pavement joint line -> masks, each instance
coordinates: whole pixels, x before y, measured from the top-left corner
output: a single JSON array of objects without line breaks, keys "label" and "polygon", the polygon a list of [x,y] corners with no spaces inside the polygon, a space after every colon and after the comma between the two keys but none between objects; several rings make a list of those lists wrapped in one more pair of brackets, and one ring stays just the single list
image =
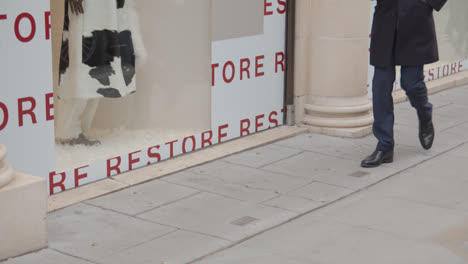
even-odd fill
[{"label": "pavement joint line", "polygon": [[277,190],[273,189],[267,189],[254,187],[247,185],[249,184],[245,184],[234,182],[230,182],[224,179],[220,178],[216,176],[209,177],[215,179],[213,180],[218,180],[222,182],[223,183],[228,184],[235,185],[249,189],[254,190],[265,191],[269,192],[273,192],[277,194],[281,194],[281,192]]},{"label": "pavement joint line", "polygon": [[[136,218],[140,219],[137,216],[129,214],[112,209],[100,206],[101,205],[97,205],[87,202],[89,201],[83,201],[82,204],[86,204],[86,205],[98,208],[102,210],[111,212],[125,216],[127,216],[132,218]],[[148,222],[150,221],[145,221]]]},{"label": "pavement joint line", "polygon": [[438,110],[449,106],[452,105],[456,104],[452,102],[448,102],[450,103],[447,103],[443,105],[435,107],[434,110]]},{"label": "pavement joint line", "polygon": [[339,188],[341,188],[356,191],[354,190],[358,190],[356,188],[352,188],[344,186],[328,183],[320,181],[315,179],[316,180],[312,180],[299,187],[293,189],[285,193],[285,195],[295,196],[298,197],[306,199],[312,201],[317,201],[306,197],[304,197],[290,194],[293,192],[305,187],[306,187],[314,183],[318,183],[322,184]]},{"label": "pavement joint line", "polygon": [[[113,177],[108,177],[108,179],[109,179],[116,182],[124,184],[128,186],[127,188],[133,187],[132,185],[123,181],[117,179]],[[117,191],[113,191],[112,193],[114,192],[121,191],[119,190],[115,190]]]},{"label": "pavement joint line", "polygon": [[[194,189],[198,190],[202,193],[208,193],[213,195],[220,196],[230,199],[231,199],[242,202],[247,202],[244,200],[242,200],[238,198],[215,192],[207,190],[202,190],[191,187],[191,186],[178,183],[174,183],[169,181],[165,181],[160,179],[158,179],[164,182],[169,183],[183,187],[191,188]],[[200,176],[200,175],[192,173],[192,175],[196,176]],[[208,175],[207,177],[209,177]]]},{"label": "pavement joint line", "polygon": [[[311,202],[322,203],[326,203],[328,202],[319,201],[306,197],[301,196],[297,195],[289,194],[283,194],[271,199],[265,201],[261,203],[263,205],[277,208],[285,210],[291,210],[285,208],[275,206],[263,204],[264,203],[265,203],[278,198],[285,195],[292,197],[295,197],[310,201]],[[297,211],[292,210],[293,211],[297,213],[302,213]],[[352,190],[354,189],[349,189]]]},{"label": "pavement joint line", "polygon": [[[280,194],[279,195],[261,202],[259,203],[266,206],[274,207],[274,206],[263,204],[265,203],[286,195],[289,196],[300,198],[313,202],[322,202],[310,198],[292,194],[291,193],[307,186],[313,183],[318,183],[335,187],[337,187],[354,191],[358,189],[340,186],[318,181],[319,180],[314,180],[312,181],[307,183],[296,188],[290,190],[290,191]],[[278,207],[276,207],[284,210],[288,210],[289,209]]]},{"label": "pavement joint line", "polygon": [[[228,165],[232,165],[241,167],[246,168],[253,169],[257,169],[257,167],[249,166],[250,165],[241,164],[234,162],[226,160],[225,159],[225,158],[230,157],[235,155],[244,153],[245,152],[241,152],[230,156],[224,157],[221,159],[212,162],[216,162],[225,163]],[[246,151],[246,152],[254,150],[254,149]],[[197,174],[199,173],[194,172]]]},{"label": "pavement joint line", "polygon": [[462,212],[467,214],[467,218],[468,216],[468,209],[464,209],[451,207],[432,203],[419,200],[411,199],[403,197],[399,197],[388,195],[383,195],[382,197],[398,200],[407,202],[420,204],[432,207],[434,207],[451,211]]},{"label": "pavement joint line", "polygon": [[[314,183],[319,183],[321,184],[330,186],[344,189],[351,190],[358,190],[355,188],[351,188],[344,186],[333,184],[325,182],[323,182],[318,180],[314,180],[294,190],[293,191],[295,191],[308,186]],[[289,192],[285,194],[289,194],[292,191]],[[303,198],[305,198],[306,197],[301,197]],[[302,196],[298,196],[300,197]],[[313,201],[315,201],[314,199]]]},{"label": "pavement joint line", "polygon": [[130,249],[135,248],[144,244],[149,243],[158,239],[160,239],[170,235],[181,230],[182,229],[176,229],[164,234],[148,240],[146,241],[141,242],[137,244],[130,246],[119,251],[121,251],[122,252]]},{"label": "pavement joint line", "polygon": [[302,149],[301,148],[288,145],[285,144],[287,143],[282,143],[282,141],[286,140],[285,138],[284,140],[280,140],[273,143],[271,144],[273,145],[287,148],[295,150],[304,150]]},{"label": "pavement joint line", "polygon": [[272,205],[260,204],[260,205],[271,208],[280,209],[280,210],[288,212],[298,214],[296,213],[301,213],[300,211],[292,210],[294,209],[289,209],[277,206]]},{"label": "pavement joint line", "polygon": [[[268,199],[261,202],[259,203],[263,205],[264,205],[264,203],[271,201],[280,197],[286,194],[279,194],[274,197]],[[270,205],[265,205],[268,206]]]},{"label": "pavement joint line", "polygon": [[422,162],[428,160],[432,158],[432,156],[426,155],[423,153],[419,153],[417,154],[426,157],[421,160],[414,162],[413,162],[409,165],[401,167],[398,167],[394,165],[391,165],[395,163],[396,162],[383,164],[380,166],[384,167],[399,170],[404,170],[414,165],[420,164]]},{"label": "pavement joint line", "polygon": [[450,133],[446,130],[454,129],[452,128],[458,127],[462,125],[467,123],[468,121],[462,121],[464,122],[457,123],[457,124],[450,127],[446,128],[440,131],[443,132]]},{"label": "pavement joint line", "polygon": [[231,242],[235,242],[224,238],[200,232],[194,230],[190,230],[179,227],[161,223],[147,219],[140,217],[137,215],[134,216],[121,212],[111,209],[102,207],[84,202],[81,202],[87,205],[91,206],[107,211],[120,214],[121,215],[137,219],[148,223],[155,224],[163,226],[172,228],[174,229],[163,235],[158,236],[159,238],[164,236],[169,233],[179,230],[188,232],[195,233],[220,239]]},{"label": "pavement joint line", "polygon": [[[267,166],[272,165],[279,162],[295,157],[300,155],[304,153],[305,151],[303,150],[298,153],[293,154],[291,155],[287,155],[289,156],[285,157],[273,162],[270,162],[261,166],[260,166],[255,169],[261,169]],[[300,150],[302,149],[298,149],[296,150]]]},{"label": "pavement joint line", "polygon": [[[379,229],[368,225],[363,225],[351,223],[348,223],[338,219],[335,218],[329,221],[349,226],[355,228],[360,228],[369,230],[375,232],[377,232],[393,236],[394,237],[402,240],[417,241],[425,243],[429,242],[426,240],[428,239],[417,237],[407,236],[396,233],[395,233],[388,231]],[[319,220],[322,221],[324,220]]]},{"label": "pavement joint line", "polygon": [[[299,149],[303,151],[302,152],[297,154],[290,157],[288,159],[293,157],[295,156],[299,156],[300,154],[309,153],[317,154],[340,159],[351,161],[357,161],[351,158],[346,157],[348,156],[340,156],[327,153],[316,151],[311,150],[303,148],[301,148]],[[261,169],[267,166],[262,166],[264,167],[260,167],[259,169]],[[282,161],[286,160],[285,158],[284,160],[280,160]],[[273,162],[272,164],[268,164],[270,165],[274,164]]]},{"label": "pavement joint line", "polygon": [[460,124],[460,126],[463,125],[468,124],[468,121],[463,122],[465,123]]},{"label": "pavement joint line", "polygon": [[89,200],[81,202],[84,204],[98,208],[103,210],[110,211],[116,213],[134,218],[136,218],[140,219],[138,216],[138,215],[157,209],[185,199],[190,198],[199,194],[203,193],[202,191],[198,191],[198,192],[192,194],[176,200],[176,201],[166,203],[155,207],[151,209],[140,212],[134,215],[133,214],[129,214],[119,211],[109,208],[98,205],[93,204],[89,202]]},{"label": "pavement joint line", "polygon": [[[306,177],[295,175],[288,173],[282,173],[271,170],[269,170],[266,168],[260,168],[259,170],[266,172],[275,173],[273,174],[281,175],[294,178],[306,178]],[[356,188],[352,188],[345,186],[335,184],[322,181],[316,179],[310,180],[312,181],[306,184],[308,185],[314,183],[312,182],[316,182],[320,183],[337,187],[345,188],[353,190],[357,190]],[[322,154],[326,156],[337,158],[348,161],[356,161],[350,159],[339,157],[338,157]],[[318,173],[315,175],[321,176],[326,174],[326,172],[320,172],[322,173]],[[397,169],[398,171],[398,168],[388,167],[386,165],[382,165],[382,166],[393,169]],[[312,153],[317,154],[321,154],[323,153],[318,153],[307,151],[303,152],[305,153],[309,152]],[[299,187],[297,188],[299,189],[303,187],[303,186]]]},{"label": "pavement joint line", "polygon": [[[450,148],[446,150],[440,150],[442,151],[436,150],[438,151],[430,149],[432,150],[429,150],[435,153],[433,155],[427,154],[423,154],[428,152],[426,150],[422,155],[428,156],[431,157],[438,156],[436,155],[442,154],[453,149],[454,148]],[[462,143],[455,146],[455,148],[460,146],[466,143],[468,143],[468,140],[461,137],[462,136],[457,136],[461,139],[462,139]],[[410,145],[403,143],[401,143],[397,144],[406,147],[417,147],[414,145]],[[440,133],[444,133],[448,134],[453,135],[452,133],[446,132],[442,132]],[[416,138],[415,141],[417,140]],[[437,134],[436,135],[437,137]]]},{"label": "pavement joint line", "polygon": [[82,260],[90,263],[97,264],[101,264],[99,263],[94,261],[78,256],[76,256],[72,254],[65,252],[59,250],[51,247],[48,247],[48,249],[52,250],[61,254],[64,255],[75,258],[76,259]]},{"label": "pavement joint line", "polygon": [[268,207],[278,209],[279,209],[289,212],[297,214],[301,213],[301,211],[299,211],[291,209],[284,208],[277,206],[272,205],[260,204],[265,206]]},{"label": "pavement joint line", "polygon": [[225,163],[227,163],[231,165],[234,165],[243,167],[252,169],[256,169],[256,167],[251,166],[243,164],[236,163],[231,161],[225,160],[224,161],[224,157],[223,160],[219,160]]},{"label": "pavement joint line", "polygon": [[137,216],[135,218],[146,221],[151,223],[156,224],[163,226],[170,227],[178,230],[187,232],[192,233],[198,234],[215,238],[225,241],[234,243],[235,241],[230,240],[226,238],[218,236],[211,234],[207,234],[199,231],[187,229],[179,227],[174,226],[167,224],[160,223],[152,220],[142,218]]},{"label": "pavement joint line", "polygon": [[[315,179],[311,181],[313,182],[307,183],[310,184],[314,182],[320,183],[333,186],[338,187],[344,188],[352,190],[359,190],[356,188],[352,188],[345,186],[338,185],[326,182],[319,180]],[[273,173],[285,176],[296,178],[305,178],[305,177],[294,175],[293,174],[281,173],[271,171],[264,169],[264,171]],[[322,173],[318,173],[317,175],[321,176],[327,174],[324,172]],[[299,189],[305,186],[302,186],[297,189]],[[391,169],[396,169],[392,167]],[[368,182],[367,180],[366,183]],[[287,194],[289,193],[284,193]],[[389,168],[388,166],[387,168]]]},{"label": "pavement joint line", "polygon": [[28,255],[31,254],[37,253],[43,250],[49,249],[47,248],[42,248],[44,249],[39,249],[27,252],[17,256],[13,257],[11,257],[7,259],[0,260],[0,263],[5,263],[10,260],[17,258],[23,257]]},{"label": "pavement joint line", "polygon": [[434,159],[466,144],[468,141],[467,141],[438,154],[431,158],[423,161],[419,163],[397,172],[393,173],[388,176],[368,185],[328,203],[308,211],[300,214],[290,219],[277,224],[258,232],[236,242],[226,247],[225,247],[189,262],[186,264],[194,264],[208,257],[212,256],[241,244],[258,236],[299,219],[307,215],[326,207],[330,206],[348,198],[355,195],[367,190],[372,187],[397,175],[403,172],[411,169],[425,163],[430,160]]},{"label": "pavement joint line", "polygon": [[188,195],[173,201],[165,203],[150,209],[146,210],[142,212],[140,212],[134,215],[136,217],[145,213],[170,205],[174,203],[176,203],[183,200],[196,196],[204,192],[199,190],[198,191],[198,192]]}]

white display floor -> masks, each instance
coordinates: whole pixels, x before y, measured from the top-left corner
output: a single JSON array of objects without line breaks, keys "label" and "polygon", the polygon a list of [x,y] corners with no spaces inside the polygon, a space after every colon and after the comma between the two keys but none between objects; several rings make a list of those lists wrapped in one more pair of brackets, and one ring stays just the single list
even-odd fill
[{"label": "white display floor", "polygon": [[97,162],[147,148],[186,137],[192,135],[197,135],[204,131],[188,130],[178,131],[158,130],[129,130],[121,128],[112,130],[94,130],[89,133],[89,138],[93,140],[98,140],[102,143],[97,146],[91,146],[77,145],[73,146],[60,144],[55,144],[56,166],[56,172],[62,172],[72,170],[84,166],[93,164]]}]

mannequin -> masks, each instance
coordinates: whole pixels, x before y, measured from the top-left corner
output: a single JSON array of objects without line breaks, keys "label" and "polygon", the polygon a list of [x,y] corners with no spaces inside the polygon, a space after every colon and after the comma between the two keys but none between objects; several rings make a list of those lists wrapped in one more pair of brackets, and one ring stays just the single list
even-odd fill
[{"label": "mannequin", "polygon": [[59,143],[73,145],[80,144],[90,146],[99,144],[101,142],[88,139],[86,135],[90,127],[97,109],[100,98],[120,98],[136,92],[135,77],[135,64],[137,60],[141,62],[146,57],[138,22],[132,0],[65,0],[65,14],[60,61],[60,72],[59,85],[56,98],[56,138]]}]

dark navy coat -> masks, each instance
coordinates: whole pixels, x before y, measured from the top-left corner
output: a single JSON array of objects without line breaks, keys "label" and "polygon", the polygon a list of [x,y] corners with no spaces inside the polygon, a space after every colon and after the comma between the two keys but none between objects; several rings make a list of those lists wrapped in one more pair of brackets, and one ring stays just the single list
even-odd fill
[{"label": "dark navy coat", "polygon": [[448,0],[377,0],[371,34],[370,64],[379,67],[384,67],[392,65],[415,66],[427,64],[435,62],[439,60],[437,40],[433,15],[433,10],[439,11]]}]

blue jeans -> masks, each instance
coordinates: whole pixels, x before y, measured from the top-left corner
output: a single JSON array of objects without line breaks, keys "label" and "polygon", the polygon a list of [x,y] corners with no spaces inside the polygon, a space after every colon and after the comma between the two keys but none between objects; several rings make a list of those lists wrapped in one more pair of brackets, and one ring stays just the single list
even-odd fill
[{"label": "blue jeans", "polygon": [[[373,81],[373,111],[374,117],[373,132],[378,141],[376,150],[385,151],[393,150],[394,146],[394,136],[393,132],[394,120],[394,113],[392,93],[396,74],[395,66],[387,67],[375,67],[375,71]],[[428,101],[427,88],[424,82],[424,77],[423,66],[401,66],[401,85],[408,97],[412,106],[416,109],[420,121],[427,121],[432,119],[432,113],[433,105]]]}]

